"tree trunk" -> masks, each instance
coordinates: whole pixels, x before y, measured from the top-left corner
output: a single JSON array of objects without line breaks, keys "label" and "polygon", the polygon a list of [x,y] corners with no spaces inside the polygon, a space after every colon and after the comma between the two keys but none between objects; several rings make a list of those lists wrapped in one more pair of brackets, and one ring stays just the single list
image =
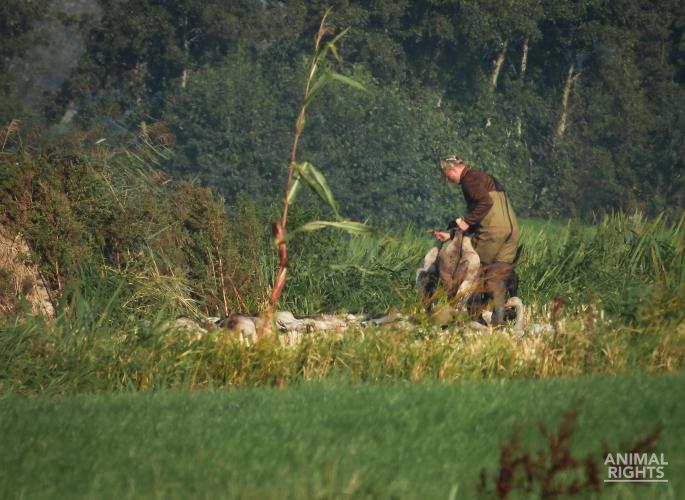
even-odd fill
[{"label": "tree trunk", "polygon": [[520,70],[520,76],[523,80],[527,68],[528,50],[529,50],[528,39],[525,39],[522,51],[522,54]]},{"label": "tree trunk", "polygon": [[562,98],[562,109],[556,135],[557,137],[561,137],[565,133],[567,126],[568,108],[569,100],[573,87],[574,82],[578,76],[575,72],[575,65],[573,62],[569,68],[569,69],[566,81],[564,86]]},{"label": "tree trunk", "polygon": [[181,86],[184,91],[187,87],[188,75],[188,70],[187,66],[189,63],[189,41],[188,24],[189,26],[188,16],[185,16],[184,21],[183,39],[184,61],[186,67],[183,68],[181,79]]},{"label": "tree trunk", "polygon": [[497,83],[501,69],[505,60],[507,48],[508,48],[508,40],[505,40],[502,45],[501,49],[498,56],[493,63],[493,72],[491,78],[491,86],[492,90],[495,90],[497,86]]},{"label": "tree trunk", "polygon": [[[520,79],[522,80],[524,79],[527,68],[528,50],[529,52],[528,38],[526,38],[523,44],[521,61],[520,68]],[[516,128],[517,135],[520,139],[522,135],[522,119],[519,115],[516,120]]]}]

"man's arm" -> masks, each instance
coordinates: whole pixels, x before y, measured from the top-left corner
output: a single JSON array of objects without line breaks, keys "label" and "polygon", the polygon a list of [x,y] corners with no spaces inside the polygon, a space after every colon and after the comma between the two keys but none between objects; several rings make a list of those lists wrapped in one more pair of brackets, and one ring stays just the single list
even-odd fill
[{"label": "man's arm", "polygon": [[485,174],[479,172],[471,171],[461,179],[461,184],[464,191],[472,200],[475,200],[475,205],[471,210],[467,212],[463,218],[463,222],[471,226],[478,224],[485,216],[492,207],[493,203],[486,186],[486,181]]}]

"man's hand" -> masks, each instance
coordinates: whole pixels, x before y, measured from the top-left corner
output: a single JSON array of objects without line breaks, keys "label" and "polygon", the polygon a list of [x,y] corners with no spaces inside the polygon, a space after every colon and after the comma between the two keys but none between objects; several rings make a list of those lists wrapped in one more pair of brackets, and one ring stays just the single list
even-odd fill
[{"label": "man's hand", "polygon": [[444,241],[448,241],[451,237],[449,232],[442,231],[438,230],[434,230],[432,233],[436,240],[444,242]]},{"label": "man's hand", "polygon": [[456,221],[457,225],[461,231],[466,231],[470,228],[469,224],[462,220],[464,219],[461,218],[457,218]]}]

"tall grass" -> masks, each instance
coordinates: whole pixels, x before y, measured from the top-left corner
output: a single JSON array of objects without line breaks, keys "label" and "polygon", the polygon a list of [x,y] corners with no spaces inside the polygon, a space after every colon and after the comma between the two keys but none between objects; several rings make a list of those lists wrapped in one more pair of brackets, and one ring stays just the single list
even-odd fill
[{"label": "tall grass", "polygon": [[[675,222],[668,222],[662,217],[647,219],[638,214],[628,215],[619,213],[603,218],[593,225],[584,225],[574,220],[564,224],[522,220],[522,241],[524,252],[517,268],[520,279],[519,293],[527,304],[543,306],[553,300],[558,300],[572,310],[592,305],[614,319],[644,327],[654,322],[672,321],[677,322],[685,319],[685,217]],[[398,308],[409,309],[416,300],[413,282],[416,265],[433,243],[429,238],[410,227],[399,236],[383,234],[352,238],[332,233],[324,234],[304,240],[301,247],[294,247],[293,253],[300,252],[290,273],[290,286],[280,307],[302,314],[341,310],[375,312]]]},{"label": "tall grass", "polygon": [[645,324],[666,319],[678,321],[685,317],[685,214],[678,222],[670,223],[661,216],[651,221],[638,214],[629,215],[618,213],[604,218],[590,228],[571,221],[563,231],[556,231],[557,237],[552,239],[545,230],[527,231],[525,225],[522,240],[526,249],[519,270],[522,280],[522,292],[527,302],[544,302],[558,296],[570,304],[599,303],[609,314],[627,321]]},{"label": "tall grass", "polygon": [[[429,380],[453,381],[463,379],[499,377],[549,377],[599,373],[620,373],[634,370],[667,371],[682,369],[685,361],[685,252],[683,220],[673,223],[620,214],[608,217],[590,229],[571,223],[550,239],[545,231],[524,232],[525,255],[519,266],[530,323],[548,322],[546,302],[555,297],[567,304],[554,321],[556,333],[513,339],[503,332],[476,337],[464,336],[465,327],[458,322],[446,331],[431,325],[427,319],[416,315],[410,328],[353,329],[341,334],[311,334],[295,347],[285,346],[280,338],[265,338],[250,347],[240,343],[229,331],[214,330],[201,340],[174,325],[173,320],[180,315],[202,318],[196,303],[189,299],[191,289],[186,279],[154,272],[154,266],[131,270],[105,267],[85,272],[66,289],[54,322],[26,313],[0,323],[0,392],[64,392],[154,389],[172,387],[271,385],[332,377],[356,381]],[[293,250],[309,256],[309,260],[297,257],[282,305],[301,315],[329,311],[386,311],[395,308],[409,315],[417,311],[413,284],[415,264],[432,242],[409,228],[402,236],[346,237],[332,231],[306,235]],[[267,237],[258,259],[271,269]]]},{"label": "tall grass", "polygon": [[409,328],[364,329],[353,328],[343,333],[308,334],[299,344],[288,346],[283,339],[268,336],[249,346],[241,343],[227,330],[214,330],[200,340],[168,321],[169,311],[162,310],[146,319],[119,312],[124,296],[116,287],[110,294],[92,295],[87,300],[83,293],[73,294],[69,305],[53,323],[30,315],[0,328],[0,393],[63,393],[273,385],[332,378],[358,382],[429,381],[434,380],[447,382],[485,378],[540,378],[601,373],[617,374],[637,370],[664,372],[682,369],[685,363],[685,324],[659,323],[642,330],[613,323],[602,323],[590,309],[583,315],[565,318],[560,335],[530,335],[519,341],[504,332],[475,336],[464,336],[463,324],[444,331],[425,322],[418,322]]},{"label": "tall grass", "polygon": [[[58,283],[61,299],[54,322],[26,313],[0,319],[0,392],[65,392],[278,384],[337,376],[355,381],[438,380],[490,377],[540,377],[634,370],[670,371],[682,368],[685,352],[685,217],[675,222],[622,214],[608,215],[589,228],[573,221],[565,226],[522,223],[525,251],[518,268],[521,279],[520,291],[533,322],[545,322],[548,301],[567,305],[554,320],[556,333],[547,337],[529,336],[520,341],[498,334],[465,339],[461,323],[444,332],[419,317],[409,329],[352,330],[340,335],[311,335],[295,347],[282,346],[279,338],[264,339],[252,346],[241,345],[228,331],[214,331],[201,340],[172,325],[179,314],[201,320],[205,314],[264,310],[276,279],[277,257],[267,228],[274,211],[246,205],[232,209],[227,220],[222,201],[188,183],[172,183],[160,172],[146,168],[159,153],[145,142],[125,159],[104,152],[98,162],[20,153],[23,164],[3,158],[2,223],[23,233],[39,252],[44,272],[52,283]],[[415,267],[433,241],[410,227],[402,235],[382,234],[351,236],[330,230],[303,233],[289,243],[289,284],[278,304],[300,316],[328,312],[384,312],[397,308],[409,316],[418,310],[414,281]],[[318,218],[305,203],[288,215],[292,227]],[[128,169],[110,168],[118,162],[128,165]],[[38,180],[27,183],[26,172]]]},{"label": "tall grass", "polygon": [[383,234],[359,237],[349,237],[331,232],[320,237],[309,237],[303,241],[301,246],[294,246],[294,252],[307,248],[297,258],[291,271],[290,284],[284,294],[281,307],[302,315],[310,315],[322,312],[347,311],[354,312],[377,312],[410,308],[417,300],[414,284],[416,265],[432,244],[410,226],[401,235]]}]

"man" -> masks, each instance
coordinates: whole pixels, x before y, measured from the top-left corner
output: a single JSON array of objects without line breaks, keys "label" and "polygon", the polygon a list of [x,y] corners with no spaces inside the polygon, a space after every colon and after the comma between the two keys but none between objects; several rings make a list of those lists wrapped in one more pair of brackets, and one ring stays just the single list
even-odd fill
[{"label": "man", "polygon": [[[479,257],[485,273],[485,290],[493,295],[495,305],[494,324],[503,322],[506,290],[511,282],[515,280],[514,266],[517,258],[517,247],[519,232],[516,216],[508,197],[501,184],[491,175],[474,169],[467,165],[456,154],[440,159],[440,165],[447,180],[461,186],[467,209],[464,216],[455,220],[453,226],[462,231],[473,235],[473,246]],[[437,230],[432,233],[438,241],[446,241],[454,237],[450,232]]]}]

